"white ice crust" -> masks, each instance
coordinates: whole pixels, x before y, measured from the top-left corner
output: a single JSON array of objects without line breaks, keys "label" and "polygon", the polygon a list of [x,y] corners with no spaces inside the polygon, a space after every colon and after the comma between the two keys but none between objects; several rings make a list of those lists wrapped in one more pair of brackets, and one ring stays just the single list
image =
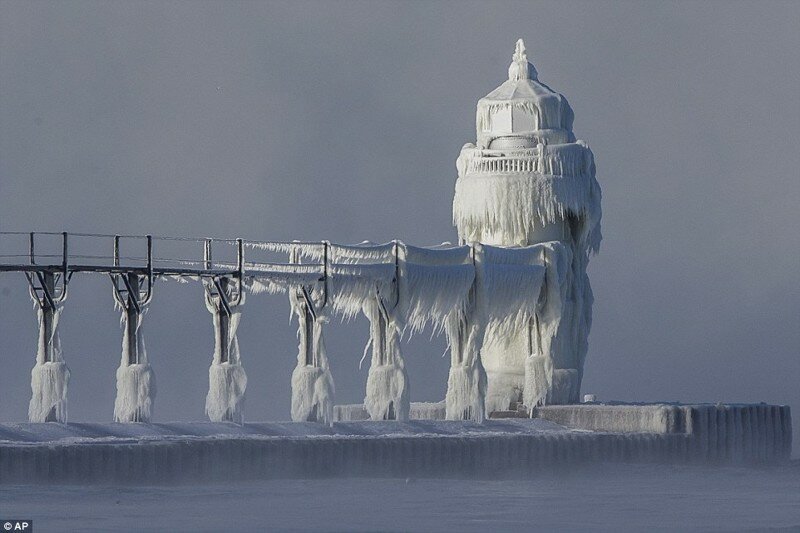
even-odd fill
[{"label": "white ice crust", "polygon": [[[46,338],[48,334],[44,321],[44,311],[36,304],[39,333],[36,361],[31,373],[31,381],[32,395],[29,405],[29,422],[42,422],[53,421],[63,423],[67,421],[67,392],[70,376],[70,372],[64,360],[61,345],[58,327],[63,306],[57,303],[53,313],[52,325],[49,332],[50,339]],[[48,343],[52,346],[52,360],[47,361],[46,354],[46,347]]]},{"label": "white ice crust", "polygon": [[228,321],[227,341],[228,345],[228,361],[222,361],[222,344],[224,339],[220,338],[220,315],[213,303],[206,297],[206,308],[212,314],[215,334],[215,348],[209,370],[209,388],[207,396],[205,409],[207,415],[212,422],[231,421],[237,423],[243,423],[245,395],[247,384],[247,377],[241,362],[237,332],[238,327],[241,317],[241,305],[231,306],[231,314]]},{"label": "white ice crust", "polygon": [[310,297],[307,301],[303,296],[302,287],[289,291],[292,311],[298,322],[298,350],[296,367],[293,371],[291,384],[292,388],[291,415],[293,421],[315,421],[329,425],[333,423],[334,394],[335,390],[333,379],[328,362],[323,335],[323,326],[329,319]]},{"label": "white ice crust", "polygon": [[[518,319],[506,323],[504,329],[488,322],[481,356],[488,375],[487,411],[503,410],[520,401],[529,407],[550,403],[577,403],[588,344],[593,297],[586,270],[590,255],[598,251],[601,239],[601,191],[595,176],[594,156],[587,143],[576,139],[572,131],[573,112],[565,98],[540,82],[535,68],[528,62],[524,43],[519,40],[509,72],[509,79],[479,102],[477,112],[477,145],[465,144],[457,161],[458,176],[453,203],[453,220],[462,243],[483,243],[501,247],[525,247],[543,244],[542,255],[534,262],[546,266],[543,296],[536,311],[526,310],[519,317],[533,319],[527,324]],[[529,264],[522,257],[509,263],[515,265]]]},{"label": "white ice crust", "polygon": [[154,372],[148,360],[142,328],[142,319],[146,309],[142,309],[142,313],[138,314],[135,332],[138,349],[138,363],[130,363],[129,345],[128,313],[118,305],[121,315],[120,323],[123,333],[121,361],[116,373],[116,383],[117,393],[114,406],[114,421],[119,422],[150,422],[152,415],[152,408],[156,393],[156,384]]}]

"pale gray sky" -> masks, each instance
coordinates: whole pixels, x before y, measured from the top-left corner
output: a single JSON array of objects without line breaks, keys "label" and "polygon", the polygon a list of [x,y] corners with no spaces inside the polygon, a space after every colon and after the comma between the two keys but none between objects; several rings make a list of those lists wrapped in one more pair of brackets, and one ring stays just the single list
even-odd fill
[{"label": "pale gray sky", "polygon": [[[541,80],[568,97],[576,113],[575,131],[595,152],[603,199],[605,242],[589,268],[597,302],[583,391],[618,400],[759,401],[800,404],[800,151],[794,144],[800,136],[800,4],[793,2],[634,2],[450,3],[20,2],[0,1],[0,229],[247,237],[253,239],[328,239],[339,242],[398,238],[420,245],[456,239],[450,219],[456,156],[464,142],[474,141],[475,101],[504,81],[516,38],[523,37]],[[200,285],[159,284],[146,324],[148,351],[158,376],[155,420],[202,419],[213,336]],[[63,317],[62,342],[71,373],[70,419],[110,421],[121,338],[108,279],[76,277]],[[239,333],[249,381],[247,419],[288,419],[291,371],[296,349],[285,297],[255,296],[248,301]],[[21,274],[0,275],[0,422],[26,418],[36,340],[36,322]],[[328,329],[328,346],[340,403],[362,400],[366,372],[357,366],[368,331],[364,319]],[[414,401],[443,398],[448,364],[442,339],[415,338],[406,351]]]}]

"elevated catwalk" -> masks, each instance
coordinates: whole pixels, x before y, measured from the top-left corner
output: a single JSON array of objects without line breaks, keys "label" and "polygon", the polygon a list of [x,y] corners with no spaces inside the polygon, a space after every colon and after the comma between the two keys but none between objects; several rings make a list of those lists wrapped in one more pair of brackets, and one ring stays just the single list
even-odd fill
[{"label": "elevated catwalk", "polygon": [[[480,425],[469,421],[420,420],[375,422],[371,421],[335,422],[332,427],[314,423],[289,422],[233,424],[229,423],[105,424],[0,424],[0,483],[49,482],[167,483],[196,481],[351,476],[436,477],[529,477],[544,469],[561,468],[604,462],[707,463],[775,464],[788,460],[791,452],[791,420],[788,406],[752,405],[587,405],[544,407],[534,411],[539,418],[512,418],[489,420]],[[429,403],[426,413],[434,412]]]}]

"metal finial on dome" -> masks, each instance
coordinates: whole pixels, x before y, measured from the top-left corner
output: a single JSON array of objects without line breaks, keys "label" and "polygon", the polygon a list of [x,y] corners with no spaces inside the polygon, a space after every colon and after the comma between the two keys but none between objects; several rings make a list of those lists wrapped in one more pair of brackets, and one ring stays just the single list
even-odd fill
[{"label": "metal finial on dome", "polygon": [[525,45],[523,40],[521,38],[517,40],[512,62],[509,68],[509,80],[516,81],[524,79],[537,79],[537,72],[531,63],[528,62]]}]

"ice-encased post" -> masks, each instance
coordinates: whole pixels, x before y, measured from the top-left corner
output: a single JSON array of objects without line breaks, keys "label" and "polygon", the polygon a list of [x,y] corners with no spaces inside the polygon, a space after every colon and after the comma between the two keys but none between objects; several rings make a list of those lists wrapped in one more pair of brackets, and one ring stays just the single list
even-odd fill
[{"label": "ice-encased post", "polygon": [[372,420],[408,420],[410,412],[410,399],[409,382],[400,348],[400,329],[398,325],[399,318],[389,311],[379,295],[364,304],[363,312],[370,322],[370,341],[372,352],[368,374],[364,407]]},{"label": "ice-encased post", "polygon": [[[211,314],[214,327],[214,352],[208,372],[208,394],[206,398],[206,413],[212,422],[234,422],[240,425],[244,420],[244,398],[247,387],[247,376],[242,365],[239,350],[239,340],[236,335],[242,313],[241,308],[245,301],[244,284],[244,248],[242,239],[236,239],[238,258],[236,271],[232,277],[212,275],[209,279],[203,280],[206,308]],[[211,240],[206,238],[203,255],[206,270],[212,270],[211,253]]]},{"label": "ice-encased post", "polygon": [[[68,263],[68,233],[62,232],[62,263],[57,272],[50,267],[30,271],[25,273],[29,286],[30,295],[36,307],[39,330],[36,363],[31,372],[31,383],[32,395],[29,405],[29,421],[34,422],[59,422],[63,423],[67,421],[67,394],[70,372],[63,359],[58,327],[63,304],[67,297],[68,284],[71,276]],[[32,231],[29,236],[30,254],[30,265],[36,265],[35,235]]]},{"label": "ice-encased post", "polygon": [[[155,376],[147,357],[142,328],[142,320],[152,293],[152,276],[148,279],[135,273],[130,272],[122,275],[112,275],[115,303],[121,313],[120,323],[123,333],[121,361],[116,373],[116,383],[117,393],[114,406],[114,421],[123,423],[140,422],[151,422],[152,408],[156,393]],[[147,282],[147,291],[141,294],[141,284]],[[123,281],[123,286],[119,287],[119,281]],[[148,250],[151,241],[148,237]],[[119,261],[117,252],[115,260]],[[118,252],[118,245],[114,251]]]},{"label": "ice-encased post", "polygon": [[[241,363],[238,340],[236,333],[241,316],[241,306],[245,303],[244,283],[245,277],[244,249],[242,239],[237,239],[237,270],[231,275],[215,275],[203,280],[206,309],[211,313],[214,327],[215,345],[209,372],[209,388],[206,400],[206,413],[210,420],[216,422],[228,421],[241,424],[243,420],[243,414],[247,377]],[[212,270],[212,239],[206,239],[204,243],[204,270]]]},{"label": "ice-encased post", "polygon": [[447,318],[445,329],[451,354],[451,365],[448,376],[447,390],[445,399],[447,420],[472,420],[481,424],[485,417],[485,399],[487,379],[480,357],[480,351],[484,330],[482,323],[469,313],[463,317],[454,312]]},{"label": "ice-encased post", "polygon": [[[50,271],[41,271],[28,278],[31,285],[31,296],[37,309],[38,329],[38,346],[35,365],[31,372],[31,383],[32,395],[29,405],[29,421],[35,423],[50,422],[66,423],[67,419],[67,394],[70,372],[63,358],[58,328],[65,292],[60,299],[56,295],[56,274]],[[65,286],[61,291],[67,291]]]},{"label": "ice-encased post", "polygon": [[236,334],[241,316],[241,307],[244,302],[243,288],[240,281],[234,282],[226,276],[206,282],[205,300],[207,309],[212,315],[215,338],[215,346],[209,373],[209,389],[206,400],[206,412],[210,420],[216,422],[228,421],[242,424],[243,415],[247,376],[241,364],[237,334]]},{"label": "ice-encased post", "polygon": [[472,420],[482,424],[486,415],[486,400],[487,378],[480,354],[484,338],[486,317],[482,315],[483,268],[483,254],[477,251],[475,246],[470,246],[470,255],[474,272],[474,278],[464,310],[452,310],[445,320],[444,329],[451,354],[451,366],[449,370],[445,400],[446,420]]},{"label": "ice-encased post", "polygon": [[298,347],[297,362],[292,374],[292,391],[291,416],[293,421],[311,421],[332,424],[333,420],[334,392],[334,384],[326,355],[323,334],[323,325],[325,318],[321,313],[322,309],[316,309],[308,290],[305,287],[290,291],[290,303],[298,321]]}]

